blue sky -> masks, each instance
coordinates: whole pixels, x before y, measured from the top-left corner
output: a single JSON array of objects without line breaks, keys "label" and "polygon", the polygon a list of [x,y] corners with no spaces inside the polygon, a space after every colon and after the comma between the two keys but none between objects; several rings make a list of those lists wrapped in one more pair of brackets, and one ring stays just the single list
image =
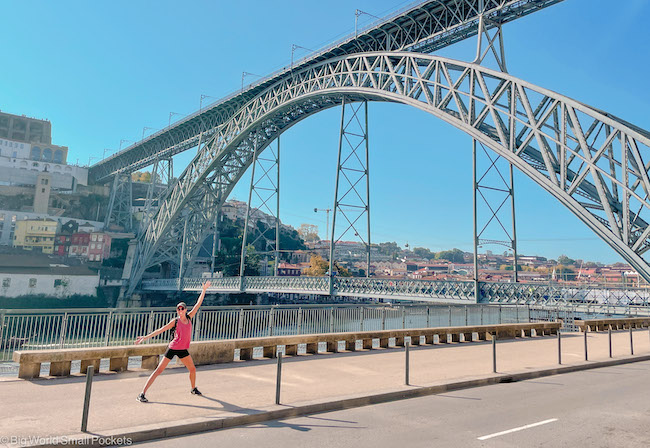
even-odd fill
[{"label": "blue sky", "polygon": [[[381,16],[409,3],[397,0],[336,0],[325,2],[283,1],[266,2],[168,1],[53,1],[4,2],[0,34],[4,54],[0,66],[0,110],[48,119],[53,123],[53,143],[70,147],[69,161],[84,164],[102,157],[105,148],[118,149],[121,139],[141,139],[143,127],[166,127],[170,111],[187,114],[197,110],[201,93],[218,98],[240,88],[242,71],[265,75],[289,63],[292,43],[314,50],[353,31],[355,8]],[[647,86],[649,30],[644,20],[650,15],[650,1],[626,0],[615,5],[605,0],[566,0],[558,5],[508,24],[504,28],[508,70],[513,75],[614,114],[645,129],[650,129],[650,93]],[[370,103],[370,117],[372,234],[374,241],[392,241],[439,250],[455,247],[471,251],[472,229],[471,140],[465,134],[423,112],[402,105]],[[289,224],[316,223],[325,237],[325,214],[315,214],[312,209],[332,207],[340,109],[333,109],[308,118],[282,136],[281,220]],[[560,255],[605,262],[621,261],[619,256],[543,190],[519,173],[515,174],[519,252],[555,258]],[[443,50],[442,55],[463,60],[474,59],[474,40]],[[176,159],[177,174],[192,155],[189,151]],[[247,199],[247,185],[241,185],[232,194],[239,199]],[[499,245],[483,248],[503,252]],[[360,25],[373,19],[362,15]]]}]

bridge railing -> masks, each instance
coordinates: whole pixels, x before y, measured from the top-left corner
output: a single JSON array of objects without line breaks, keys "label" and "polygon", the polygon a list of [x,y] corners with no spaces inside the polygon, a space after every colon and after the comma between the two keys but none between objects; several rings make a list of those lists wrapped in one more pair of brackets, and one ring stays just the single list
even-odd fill
[{"label": "bridge railing", "polygon": [[[298,306],[292,305],[236,307],[202,307],[194,321],[194,341],[340,332],[470,325],[530,322],[531,311],[528,306],[508,306],[474,305],[416,305],[396,306],[374,305],[312,305]],[[0,310],[0,361],[10,361],[14,350],[25,350],[103,347],[131,344],[137,336],[149,333],[169,322],[175,315],[175,308],[135,308],[129,309],[11,310]],[[152,339],[151,343],[167,342],[171,336],[168,331]]]}]

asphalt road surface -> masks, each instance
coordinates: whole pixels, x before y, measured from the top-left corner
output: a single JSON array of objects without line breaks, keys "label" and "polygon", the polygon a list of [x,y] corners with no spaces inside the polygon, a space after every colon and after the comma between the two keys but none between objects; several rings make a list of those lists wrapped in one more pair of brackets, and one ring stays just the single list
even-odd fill
[{"label": "asphalt road surface", "polygon": [[650,361],[549,377],[516,383],[495,385],[444,394],[303,417],[150,442],[141,444],[172,448],[180,445],[196,447],[278,448],[293,447],[428,447],[591,447],[650,447]]}]

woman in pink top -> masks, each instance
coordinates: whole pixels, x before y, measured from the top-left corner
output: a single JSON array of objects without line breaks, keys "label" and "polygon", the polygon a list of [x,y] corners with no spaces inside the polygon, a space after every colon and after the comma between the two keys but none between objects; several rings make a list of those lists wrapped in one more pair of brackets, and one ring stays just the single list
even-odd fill
[{"label": "woman in pink top", "polygon": [[135,344],[138,344],[145,340],[156,336],[161,333],[174,328],[174,336],[163,358],[158,366],[148,379],[141,393],[136,399],[141,402],[149,402],[145,396],[148,389],[167,366],[174,356],[178,356],[182,363],[188,368],[191,385],[191,394],[198,395],[202,393],[195,387],[196,373],[196,369],[191,356],[188,351],[190,345],[192,332],[192,320],[198,311],[205,296],[207,288],[212,284],[208,281],[203,285],[201,293],[196,304],[188,314],[186,305],[183,301],[176,306],[177,316],[164,326],[145,336],[141,336],[136,339]]}]

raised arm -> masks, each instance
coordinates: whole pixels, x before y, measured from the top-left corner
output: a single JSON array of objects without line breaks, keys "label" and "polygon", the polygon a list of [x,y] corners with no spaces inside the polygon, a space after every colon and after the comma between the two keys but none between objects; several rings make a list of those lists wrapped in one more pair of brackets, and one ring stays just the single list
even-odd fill
[{"label": "raised arm", "polygon": [[169,323],[162,327],[145,336],[141,336],[136,339],[135,343],[136,345],[141,343],[142,342],[147,339],[152,338],[174,327],[175,319],[172,319]]},{"label": "raised arm", "polygon": [[204,283],[202,287],[202,291],[198,299],[196,304],[188,314],[189,318],[194,318],[194,317],[198,311],[204,299],[207,290],[211,285],[211,283],[212,282],[208,281]]}]

